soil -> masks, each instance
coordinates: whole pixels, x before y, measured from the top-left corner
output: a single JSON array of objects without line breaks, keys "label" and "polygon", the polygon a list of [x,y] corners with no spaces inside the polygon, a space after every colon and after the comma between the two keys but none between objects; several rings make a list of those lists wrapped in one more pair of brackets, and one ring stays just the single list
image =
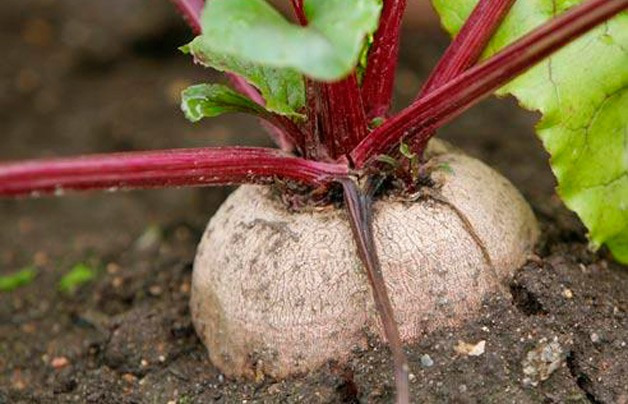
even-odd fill
[{"label": "soil", "polygon": [[[125,403],[284,402],[391,402],[394,396],[390,353],[376,341],[345,365],[330,363],[314,373],[280,381],[260,377],[254,381],[227,380],[211,364],[192,327],[188,307],[191,267],[196,245],[206,223],[227,193],[228,189],[182,189],[106,194],[68,195],[63,198],[0,201],[0,274],[4,275],[31,265],[39,270],[34,282],[12,292],[0,293],[0,403],[63,402]],[[505,293],[488,298],[478,318],[454,329],[441,329],[406,347],[412,374],[412,394],[417,402],[579,402],[628,403],[627,268],[614,263],[607,252],[589,253],[583,226],[556,198],[547,158],[533,132],[534,114],[520,111],[512,100],[488,100],[442,131],[442,136],[495,167],[513,181],[531,203],[541,223],[543,236],[535,255],[505,288]],[[0,45],[4,59],[0,67],[0,160],[95,152],[234,143],[257,145],[268,144],[254,119],[235,115],[192,126],[177,111],[178,90],[190,83],[214,80],[216,75],[194,66],[174,48],[190,38],[185,28],[161,2],[142,1],[76,3],[72,1],[8,0],[0,4]],[[400,105],[409,101],[446,44],[446,38],[435,29],[405,32],[403,58],[397,85]],[[70,295],[58,291],[58,280],[80,261],[97,270],[97,278]]]}]

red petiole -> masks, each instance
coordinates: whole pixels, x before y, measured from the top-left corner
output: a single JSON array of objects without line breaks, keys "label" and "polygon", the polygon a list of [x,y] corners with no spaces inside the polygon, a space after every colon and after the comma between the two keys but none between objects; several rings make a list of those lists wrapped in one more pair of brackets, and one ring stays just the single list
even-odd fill
[{"label": "red petiole", "polygon": [[295,15],[298,21],[301,25],[307,25],[307,18],[305,14],[304,9],[303,0],[291,0]]},{"label": "red petiole", "polygon": [[369,119],[386,116],[392,101],[395,72],[397,66],[401,29],[402,18],[406,7],[406,0],[384,0],[380,25],[374,36],[374,40],[370,50],[362,87],[362,95],[367,115]]},{"label": "red petiole", "polygon": [[[462,27],[460,31],[449,46],[423,86],[417,97],[419,99],[454,79],[477,62],[491,38],[516,0],[480,0]],[[415,137],[416,133],[410,133],[409,137],[413,140],[412,147],[413,153],[420,154],[431,136]]]},{"label": "red petiole", "polygon": [[480,0],[459,32],[445,52],[432,72],[418,95],[417,99],[445,84],[455,78],[477,62],[489,41],[505,16],[516,0]]},{"label": "red petiole", "polygon": [[52,194],[73,190],[104,189],[112,190],[138,188],[223,185],[245,183],[268,183],[276,179],[297,181],[313,185],[319,185],[343,178],[347,178],[349,173],[346,166],[296,158],[275,149],[244,147],[178,149],[148,152],[135,152],[90,156],[75,158],[12,163],[0,165],[0,195],[9,196]]}]

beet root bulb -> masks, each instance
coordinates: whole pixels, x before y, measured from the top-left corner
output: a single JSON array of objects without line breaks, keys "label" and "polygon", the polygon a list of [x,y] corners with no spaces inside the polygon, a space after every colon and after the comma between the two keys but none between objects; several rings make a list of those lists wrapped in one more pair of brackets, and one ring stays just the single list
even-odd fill
[{"label": "beet root bulb", "polygon": [[[192,318],[199,336],[208,349],[211,361],[227,376],[254,377],[260,373],[280,378],[314,369],[330,360],[345,361],[356,347],[365,347],[368,334],[382,337],[382,331],[366,275],[358,256],[346,212],[342,209],[328,208],[291,213],[263,186],[242,186],[231,195],[211,220],[199,246],[194,267],[191,304]],[[410,342],[436,328],[456,325],[479,314],[482,300],[487,294],[503,292],[504,284],[525,261],[538,237],[537,223],[529,206],[513,186],[502,176],[484,164],[440,142],[431,142],[428,152],[433,164],[448,167],[435,170],[432,176],[437,186],[436,196],[425,196],[413,202],[390,198],[375,201],[373,208],[373,229],[377,250],[402,339]]]}]

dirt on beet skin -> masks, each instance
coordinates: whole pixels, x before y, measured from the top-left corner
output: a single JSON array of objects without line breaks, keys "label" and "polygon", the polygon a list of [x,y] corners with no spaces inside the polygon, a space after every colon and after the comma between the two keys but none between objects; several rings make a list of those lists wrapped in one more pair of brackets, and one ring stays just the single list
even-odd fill
[{"label": "dirt on beet skin", "polygon": [[[75,195],[41,200],[0,200],[0,276],[33,266],[38,276],[28,285],[11,292],[0,292],[0,403],[71,402],[117,403],[296,402],[392,402],[394,393],[389,350],[374,339],[366,350],[355,352],[348,364],[329,363],[314,373],[281,381],[264,378],[245,382],[226,379],[210,362],[192,327],[188,306],[192,260],[205,224],[230,190],[226,189],[183,189],[106,194]],[[486,299],[479,318],[454,329],[444,329],[425,335],[419,342],[406,346],[411,368],[411,390],[416,402],[561,403],[565,402],[628,403],[627,268],[614,263],[605,251],[589,253],[584,228],[553,194],[554,183],[545,155],[532,130],[536,116],[519,110],[512,100],[489,100],[443,130],[442,136],[501,171],[520,189],[533,207],[541,225],[542,237],[535,254],[504,288],[506,293]],[[238,116],[223,117],[194,126],[184,120],[177,108],[179,90],[190,83],[214,80],[216,75],[195,66],[174,48],[191,37],[166,2],[126,1],[124,7],[102,7],[110,2],[96,1],[77,6],[69,0],[55,2],[8,0],[0,4],[0,47],[4,53],[0,71],[0,161],[41,156],[224,144],[268,144],[254,119]],[[399,105],[409,102],[448,41],[436,28],[406,31],[397,84]],[[96,277],[71,294],[58,290],[59,279],[80,262],[96,271]]]}]

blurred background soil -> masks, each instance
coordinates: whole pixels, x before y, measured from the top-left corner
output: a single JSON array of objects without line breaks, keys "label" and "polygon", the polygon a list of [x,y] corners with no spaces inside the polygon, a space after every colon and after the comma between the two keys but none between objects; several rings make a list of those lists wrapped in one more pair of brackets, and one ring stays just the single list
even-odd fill
[{"label": "blurred background soil", "polygon": [[[312,374],[283,381],[264,379],[248,382],[227,380],[210,363],[192,328],[187,306],[194,249],[206,223],[230,190],[228,188],[156,190],[106,194],[96,193],[35,200],[0,200],[0,276],[33,266],[38,274],[30,284],[11,292],[0,292],[0,403],[63,402],[127,403],[264,402],[391,402],[394,395],[389,351],[376,341],[347,365],[331,363]],[[412,392],[418,402],[593,402],[624,403],[628,402],[626,308],[627,272],[604,252],[588,253],[584,228],[554,195],[554,181],[545,155],[532,129],[537,116],[518,109],[513,100],[490,99],[442,130],[442,136],[501,171],[518,187],[533,206],[544,230],[536,258],[524,266],[507,288],[509,293],[489,298],[480,317],[457,329],[440,330],[407,347],[412,373]],[[196,66],[175,48],[192,37],[167,0],[5,0],[0,3],[0,161],[101,152],[230,144],[269,145],[256,120],[238,114],[191,125],[178,110],[179,90],[192,83],[221,80],[216,74]],[[427,5],[410,0],[413,8],[404,33],[397,87],[398,108],[409,103],[448,42]],[[96,277],[71,295],[58,290],[60,278],[79,262],[95,270]],[[478,356],[469,355],[461,341],[484,349]]]}]

